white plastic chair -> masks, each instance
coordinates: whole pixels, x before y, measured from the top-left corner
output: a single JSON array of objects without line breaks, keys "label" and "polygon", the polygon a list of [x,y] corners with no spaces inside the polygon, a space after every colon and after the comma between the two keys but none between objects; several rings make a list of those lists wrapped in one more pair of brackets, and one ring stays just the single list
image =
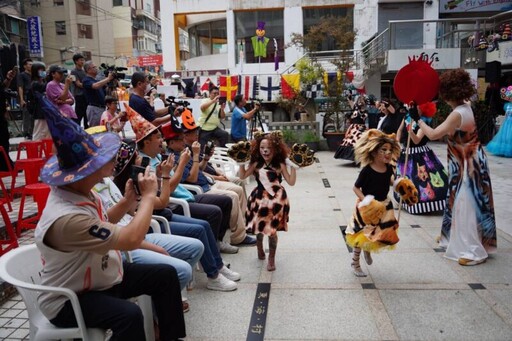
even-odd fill
[{"label": "white plastic chair", "polygon": [[[101,329],[91,328],[86,328],[77,295],[71,289],[40,285],[41,282],[39,273],[42,268],[40,254],[35,244],[32,245],[22,246],[7,253],[0,258],[0,277],[7,282],[15,286],[22,297],[28,312],[30,327],[30,340],[49,340],[72,339],[79,338],[83,340],[105,340],[105,331]],[[59,328],[50,323],[40,310],[37,298],[41,292],[50,292],[62,295],[70,300],[76,319],[78,327],[72,328]]]},{"label": "white plastic chair", "polygon": [[183,186],[184,187],[191,192],[196,195],[205,193],[204,192],[203,190],[199,185],[187,184],[182,184]]}]

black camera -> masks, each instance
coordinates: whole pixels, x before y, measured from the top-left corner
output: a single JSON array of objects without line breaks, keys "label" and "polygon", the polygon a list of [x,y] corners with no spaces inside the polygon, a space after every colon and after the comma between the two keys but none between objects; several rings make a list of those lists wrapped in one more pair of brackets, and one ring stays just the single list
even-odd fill
[{"label": "black camera", "polygon": [[103,69],[104,75],[105,77],[109,77],[108,76],[111,71],[114,78],[115,79],[125,79],[126,75],[125,73],[119,72],[128,70],[127,68],[123,67],[119,67],[103,63],[102,62],[101,67]]},{"label": "black camera", "polygon": [[190,104],[190,102],[183,100],[176,100],[176,97],[172,96],[167,96],[166,101],[169,105],[170,106],[169,111],[170,114],[174,113],[177,109],[177,115],[181,115],[184,111]]},{"label": "black camera", "polygon": [[210,155],[212,151],[215,146],[213,140],[212,142],[211,140],[207,142],[204,148],[204,154],[206,155]]},{"label": "black camera", "polygon": [[257,98],[249,98],[250,103],[251,107],[253,107],[254,108],[257,104],[261,109],[262,105],[262,100]]}]

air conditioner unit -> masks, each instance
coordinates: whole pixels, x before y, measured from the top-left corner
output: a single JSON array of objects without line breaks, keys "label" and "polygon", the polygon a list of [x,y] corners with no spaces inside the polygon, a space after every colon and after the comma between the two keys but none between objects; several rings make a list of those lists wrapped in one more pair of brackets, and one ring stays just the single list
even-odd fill
[{"label": "air conditioner unit", "polygon": [[79,30],[83,32],[86,32],[87,30],[87,25],[81,24],[79,24]]}]

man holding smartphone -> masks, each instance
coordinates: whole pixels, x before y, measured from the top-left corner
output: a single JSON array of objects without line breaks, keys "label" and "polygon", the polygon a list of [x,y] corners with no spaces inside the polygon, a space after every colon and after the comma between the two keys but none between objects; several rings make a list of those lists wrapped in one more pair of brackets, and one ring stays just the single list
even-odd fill
[{"label": "man holding smartphone", "polygon": [[198,123],[201,128],[199,136],[199,141],[201,146],[205,146],[207,141],[212,140],[217,140],[219,145],[224,148],[229,139],[229,134],[219,127],[220,121],[225,118],[225,110],[226,102],[222,103],[220,101],[220,93],[218,88],[214,86],[210,86],[209,98],[203,99],[200,107],[201,113]]}]

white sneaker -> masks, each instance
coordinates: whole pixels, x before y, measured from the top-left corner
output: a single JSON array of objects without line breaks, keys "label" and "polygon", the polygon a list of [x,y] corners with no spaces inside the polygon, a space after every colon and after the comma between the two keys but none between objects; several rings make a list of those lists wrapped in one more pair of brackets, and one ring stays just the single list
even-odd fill
[{"label": "white sneaker", "polygon": [[234,282],[230,280],[225,277],[219,272],[217,278],[208,278],[207,283],[207,289],[219,291],[233,291],[237,289],[237,284]]},{"label": "white sneaker", "polygon": [[231,254],[233,254],[238,253],[239,249],[238,247],[230,245],[230,244],[223,241],[218,241],[217,243],[220,253]]},{"label": "white sneaker", "polygon": [[228,279],[235,282],[240,280],[241,278],[240,274],[231,270],[227,267],[224,264],[223,266],[219,271],[220,275],[221,274]]}]

